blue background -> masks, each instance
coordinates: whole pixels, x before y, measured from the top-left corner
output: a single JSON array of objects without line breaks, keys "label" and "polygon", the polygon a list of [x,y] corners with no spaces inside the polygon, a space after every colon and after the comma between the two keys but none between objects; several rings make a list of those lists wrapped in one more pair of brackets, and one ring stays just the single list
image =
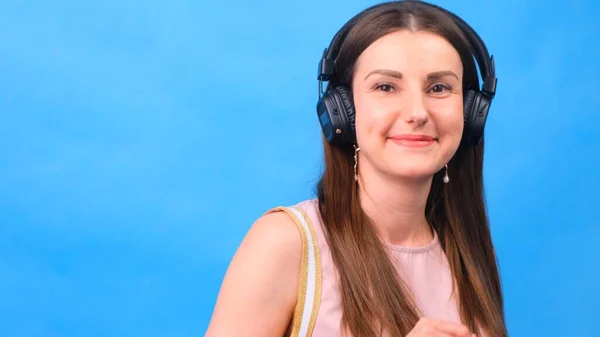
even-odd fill
[{"label": "blue background", "polygon": [[[196,1],[174,0],[50,1],[2,0],[0,10],[0,336],[203,336],[227,265],[250,224],[271,206],[294,203],[310,197],[321,167],[321,144],[315,110],[317,60],[334,33],[347,19],[374,1]],[[435,1],[465,18],[480,32],[496,59],[500,87],[488,122],[485,165],[489,210],[503,278],[510,336],[598,336],[600,226],[597,218],[600,184],[600,82],[599,3],[591,0],[565,1],[550,7],[547,1],[445,1]]]}]

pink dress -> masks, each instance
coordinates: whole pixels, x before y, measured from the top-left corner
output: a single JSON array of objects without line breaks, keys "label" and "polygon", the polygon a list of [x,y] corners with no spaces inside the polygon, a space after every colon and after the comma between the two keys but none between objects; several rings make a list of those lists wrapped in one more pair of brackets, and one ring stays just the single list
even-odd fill
[{"label": "pink dress", "polygon": [[[316,200],[307,200],[290,207],[279,207],[272,210],[282,210],[287,212],[295,222],[301,233],[303,241],[301,276],[298,298],[298,302],[292,323],[292,337],[301,336],[329,337],[341,335],[341,305],[334,265],[321,223]],[[448,263],[436,234],[433,240],[426,246],[414,248],[387,245],[393,254],[398,272],[414,294],[420,310],[428,317],[461,323],[456,302],[452,294],[452,278]]]}]

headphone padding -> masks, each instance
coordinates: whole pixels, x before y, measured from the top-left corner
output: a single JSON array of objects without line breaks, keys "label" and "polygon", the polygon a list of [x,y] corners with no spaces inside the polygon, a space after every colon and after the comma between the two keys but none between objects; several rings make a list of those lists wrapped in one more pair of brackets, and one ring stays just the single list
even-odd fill
[{"label": "headphone padding", "polygon": [[348,120],[350,129],[353,135],[355,134],[355,112],[353,99],[351,91],[347,87],[339,86],[334,89],[339,93],[342,103],[343,111],[347,120]]},{"label": "headphone padding", "polygon": [[474,127],[474,123],[473,119],[476,115],[476,111],[474,111],[476,108],[475,103],[477,95],[477,92],[473,90],[467,90],[464,99],[463,113],[464,121],[464,125],[463,138],[467,144],[472,144],[473,140]]},{"label": "headphone padding", "polygon": [[477,92],[473,90],[468,90],[465,95],[463,108],[464,112],[464,123],[465,127],[468,127],[470,123],[471,125],[473,115],[474,115],[473,109],[474,107],[474,102],[477,95]]}]

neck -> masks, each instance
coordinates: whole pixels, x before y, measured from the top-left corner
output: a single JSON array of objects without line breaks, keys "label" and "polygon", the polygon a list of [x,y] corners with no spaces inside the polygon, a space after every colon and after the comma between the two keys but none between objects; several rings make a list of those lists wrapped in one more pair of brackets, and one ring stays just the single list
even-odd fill
[{"label": "neck", "polygon": [[367,165],[363,165],[359,180],[360,185],[359,195],[362,208],[374,226],[377,233],[384,242],[394,245],[409,247],[417,247],[427,245],[434,237],[425,215],[425,209],[429,192],[431,187],[431,178],[421,179],[400,179],[396,177],[385,176],[382,172],[378,172]]}]

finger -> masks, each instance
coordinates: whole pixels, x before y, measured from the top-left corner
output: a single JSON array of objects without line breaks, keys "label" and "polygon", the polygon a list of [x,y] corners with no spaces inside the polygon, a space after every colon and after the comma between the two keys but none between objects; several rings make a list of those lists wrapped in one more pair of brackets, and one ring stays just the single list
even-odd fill
[{"label": "finger", "polygon": [[435,337],[453,337],[455,336],[444,333],[439,330],[435,330],[438,331],[430,336]]},{"label": "finger", "polygon": [[453,328],[451,327],[457,328],[464,327],[464,325],[458,323],[427,317],[422,317],[418,322],[416,326],[417,327],[440,327],[440,329],[444,329],[444,331]]},{"label": "finger", "polygon": [[432,326],[428,326],[421,328],[419,332],[415,336],[422,337],[455,337],[455,336],[442,331]]},{"label": "finger", "polygon": [[415,329],[406,337],[458,337],[446,331],[444,331],[436,327],[436,324],[440,324],[444,322],[438,321],[431,321],[431,320],[421,324],[420,326],[416,326]]},{"label": "finger", "polygon": [[473,335],[469,328],[462,324],[452,322],[444,321],[438,321],[432,324],[435,328],[441,332],[451,335],[453,337],[472,337]]}]

